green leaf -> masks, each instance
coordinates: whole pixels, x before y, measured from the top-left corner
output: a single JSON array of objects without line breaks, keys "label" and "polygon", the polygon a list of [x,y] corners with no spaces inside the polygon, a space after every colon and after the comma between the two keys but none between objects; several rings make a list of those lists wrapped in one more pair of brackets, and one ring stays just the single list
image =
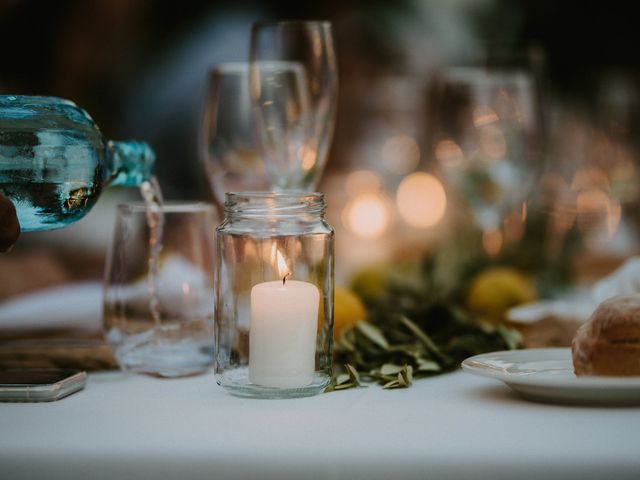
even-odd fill
[{"label": "green leaf", "polygon": [[350,382],[339,385],[335,385],[333,388],[333,390],[337,391],[349,389],[358,387],[359,385]]},{"label": "green leaf", "polygon": [[441,367],[436,362],[429,360],[423,359],[419,359],[417,360],[418,364],[418,370],[424,372],[434,372],[441,371]]},{"label": "green leaf", "polygon": [[399,387],[399,383],[397,379],[394,379],[383,385],[382,389],[390,389],[397,388]]},{"label": "green leaf", "polygon": [[520,344],[522,340],[522,336],[519,332],[514,329],[507,328],[503,326],[498,326],[497,330],[507,346],[509,350],[517,349]]},{"label": "green leaf", "polygon": [[332,381],[332,384],[325,389],[325,393],[353,388],[360,387],[362,386],[360,382],[360,377],[358,373],[354,367],[348,364],[344,365],[346,371],[335,375]]},{"label": "green leaf", "polygon": [[406,367],[390,363],[386,363],[382,365],[378,371],[381,375],[395,375]]},{"label": "green leaf", "polygon": [[408,385],[411,385],[413,380],[413,367],[410,365],[406,365],[404,371],[404,375],[406,382],[407,380]]},{"label": "green leaf", "polygon": [[347,374],[351,381],[353,383],[358,386],[362,385],[361,384],[360,377],[357,371],[353,366],[349,364],[344,364],[346,371],[347,369]]},{"label": "green leaf", "polygon": [[336,344],[337,349],[338,351],[355,352],[355,346],[353,343],[352,339],[348,338],[353,336],[351,330],[343,330],[340,335]]},{"label": "green leaf", "polygon": [[397,376],[398,386],[399,387],[403,387],[405,388],[409,386],[410,384],[410,382],[408,382],[402,372],[399,372]]},{"label": "green leaf", "polygon": [[386,382],[383,386],[383,389],[408,388],[412,384],[413,378],[413,367],[410,365],[405,365],[398,371],[392,377],[391,375],[385,378]]},{"label": "green leaf", "polygon": [[417,325],[404,315],[401,315],[400,318],[401,321],[416,337],[430,352],[440,357],[443,356],[440,350],[426,333]]},{"label": "green leaf", "polygon": [[368,322],[364,321],[361,321],[356,324],[356,329],[366,337],[372,342],[377,345],[386,350],[389,348],[389,343],[380,329]]}]

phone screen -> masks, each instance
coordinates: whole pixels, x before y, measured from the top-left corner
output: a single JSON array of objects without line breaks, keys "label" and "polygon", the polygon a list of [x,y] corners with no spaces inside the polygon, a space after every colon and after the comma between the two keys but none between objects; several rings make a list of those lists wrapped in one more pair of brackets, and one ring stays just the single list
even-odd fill
[{"label": "phone screen", "polygon": [[0,385],[44,385],[53,384],[77,373],[77,371],[73,370],[11,370],[7,371],[0,371]]}]

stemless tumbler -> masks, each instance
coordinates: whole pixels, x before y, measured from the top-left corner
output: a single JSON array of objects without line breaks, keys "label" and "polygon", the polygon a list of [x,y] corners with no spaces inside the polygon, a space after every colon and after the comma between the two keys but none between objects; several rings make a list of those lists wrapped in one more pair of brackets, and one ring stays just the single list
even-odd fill
[{"label": "stemless tumbler", "polygon": [[162,231],[154,235],[148,225],[147,208],[142,203],[119,205],[114,234],[107,258],[104,282],[104,323],[105,335],[119,365],[123,370],[166,377],[172,377],[202,373],[211,366],[213,359],[214,275],[214,234],[216,214],[212,205],[197,203],[166,204],[154,213],[162,218]]}]

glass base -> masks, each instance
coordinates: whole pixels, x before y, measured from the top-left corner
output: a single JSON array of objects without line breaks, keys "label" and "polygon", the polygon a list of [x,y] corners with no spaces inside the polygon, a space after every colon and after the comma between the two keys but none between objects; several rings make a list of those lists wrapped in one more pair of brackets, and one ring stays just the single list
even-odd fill
[{"label": "glass base", "polygon": [[224,388],[231,394],[235,396],[247,398],[279,399],[307,397],[316,395],[323,392],[326,387],[330,384],[331,380],[330,376],[321,372],[314,373],[313,379],[310,384],[298,387],[290,387],[286,388],[274,387],[268,387],[254,384],[249,381],[248,368],[236,368],[216,375],[217,383]]},{"label": "glass base", "polygon": [[123,371],[145,374],[160,377],[171,378],[198,375],[207,372],[212,365],[213,361],[212,349],[204,347],[199,348],[191,344],[185,345],[175,345],[149,346],[132,350],[115,351],[117,362]]}]

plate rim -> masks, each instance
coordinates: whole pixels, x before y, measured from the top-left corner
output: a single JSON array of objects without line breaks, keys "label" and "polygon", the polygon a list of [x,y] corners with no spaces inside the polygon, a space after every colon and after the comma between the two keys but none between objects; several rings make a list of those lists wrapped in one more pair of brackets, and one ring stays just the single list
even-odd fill
[{"label": "plate rim", "polygon": [[[471,356],[461,362],[462,370],[468,373],[488,378],[499,380],[507,384],[544,387],[561,387],[573,389],[593,389],[640,390],[640,376],[629,377],[597,376],[587,376],[581,377],[575,376],[541,377],[535,373],[519,375],[507,372],[504,368],[499,368],[494,365],[489,364],[486,360],[494,356],[503,357],[507,360],[514,360],[509,358],[524,355],[530,356],[534,361],[538,355],[544,355],[540,360],[545,360],[544,356],[567,356],[571,357],[571,349],[567,347],[563,348],[552,347],[548,348],[538,348],[495,351]],[[550,360],[561,360],[554,358]]]}]

